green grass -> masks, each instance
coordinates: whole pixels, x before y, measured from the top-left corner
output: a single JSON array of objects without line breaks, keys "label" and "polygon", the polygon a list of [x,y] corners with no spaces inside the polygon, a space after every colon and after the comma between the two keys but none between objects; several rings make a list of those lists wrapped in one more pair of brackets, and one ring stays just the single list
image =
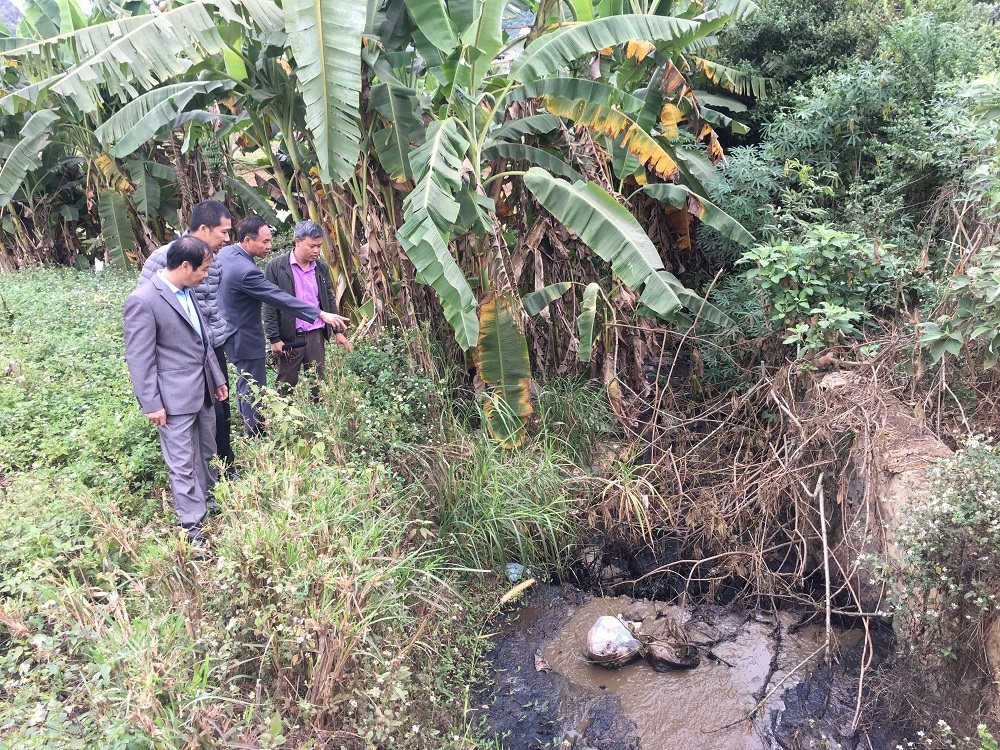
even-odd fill
[{"label": "green grass", "polygon": [[222,516],[207,522],[213,555],[196,561],[176,529],[155,432],[134,403],[123,356],[120,306],[134,282],[126,277],[40,269],[0,279],[0,538],[13,542],[0,546],[0,745],[29,748],[161,748],[226,746],[472,748],[480,741],[464,721],[469,685],[480,675],[489,641],[481,636],[508,585],[492,570],[508,560],[522,561],[543,573],[563,566],[574,530],[574,498],[567,488],[574,464],[543,438],[516,452],[501,451],[457,428],[439,386],[411,362],[401,341],[390,336],[363,343],[350,355],[334,352],[318,405],[302,397],[268,400],[269,439],[236,445],[242,477],[217,489]]},{"label": "green grass", "polygon": [[515,451],[500,448],[482,435],[475,439],[443,447],[427,475],[435,478],[428,502],[436,510],[439,536],[453,557],[472,569],[497,570],[508,562],[517,562],[528,566],[537,574],[558,572],[567,564],[576,529],[575,516],[576,501],[570,480],[575,468],[569,460],[540,443]]}]

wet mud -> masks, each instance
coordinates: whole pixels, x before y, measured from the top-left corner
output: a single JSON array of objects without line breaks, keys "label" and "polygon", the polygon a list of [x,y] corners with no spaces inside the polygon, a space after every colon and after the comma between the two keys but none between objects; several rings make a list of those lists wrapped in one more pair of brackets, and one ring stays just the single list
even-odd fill
[{"label": "wet mud", "polygon": [[[832,666],[823,665],[825,629],[818,625],[802,625],[796,613],[741,612],[714,606],[692,610],[625,597],[597,598],[573,588],[540,586],[501,622],[490,657],[496,682],[481,689],[476,698],[484,728],[510,750],[530,750],[543,747],[582,750],[767,750],[829,747],[835,741],[845,749],[892,747],[895,734],[887,729],[872,733],[853,726],[860,663],[861,631],[841,630],[834,632],[834,648],[839,660]],[[626,615],[647,630],[666,617],[678,624],[701,654],[701,666],[688,671],[656,672],[644,660],[614,671],[589,663],[583,655],[587,632],[596,619],[602,615]]]}]

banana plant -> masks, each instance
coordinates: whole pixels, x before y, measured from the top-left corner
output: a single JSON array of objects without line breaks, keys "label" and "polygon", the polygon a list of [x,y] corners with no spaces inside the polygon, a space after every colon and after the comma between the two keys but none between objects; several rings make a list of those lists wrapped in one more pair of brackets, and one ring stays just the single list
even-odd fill
[{"label": "banana plant", "polygon": [[[357,245],[373,225],[389,227],[420,282],[432,288],[459,348],[473,354],[488,391],[487,427],[506,444],[519,441],[530,411],[530,368],[524,321],[572,290],[581,295],[576,327],[584,363],[600,352],[601,321],[616,313],[598,280],[559,281],[522,298],[519,279],[508,270],[512,246],[539,206],[571,230],[616,282],[639,295],[639,313],[675,323],[693,315],[726,326],[726,317],[667,272],[662,256],[619,195],[642,195],[659,200],[682,238],[698,221],[742,243],[753,238],[707,199],[706,186],[725,157],[720,129],[741,132],[742,97],[766,94],[767,84],[713,62],[710,51],[718,32],[756,9],[750,0],[631,2],[577,0],[532,4],[536,22],[526,36],[505,33],[504,19],[520,0],[389,0],[380,4],[349,0],[191,0],[157,11],[99,2],[89,16],[72,0],[28,0],[28,23],[0,45],[13,84],[0,92],[5,133],[25,132],[0,147],[0,200],[16,201],[37,161],[51,158],[57,147],[78,158],[87,211],[95,208],[111,259],[126,263],[137,233],[149,237],[182,196],[174,167],[202,141],[225,139],[226,166],[214,187],[273,222],[279,209],[325,222],[330,229],[338,290],[352,296],[367,268]],[[398,268],[387,273],[382,288],[408,283]],[[587,136],[594,155],[582,157],[576,147]]]}]

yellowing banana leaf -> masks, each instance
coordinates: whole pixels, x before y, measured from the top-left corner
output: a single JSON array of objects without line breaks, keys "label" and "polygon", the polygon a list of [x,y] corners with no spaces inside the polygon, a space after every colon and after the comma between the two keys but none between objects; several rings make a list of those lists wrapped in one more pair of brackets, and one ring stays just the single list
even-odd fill
[{"label": "yellowing banana leaf", "polygon": [[650,54],[655,50],[655,45],[649,42],[642,40],[629,40],[625,46],[625,52],[627,57],[641,63]]},{"label": "yellowing banana leaf", "polygon": [[547,109],[550,113],[560,115],[600,132],[617,141],[643,164],[665,180],[674,180],[679,174],[677,165],[663,147],[637,124],[635,119],[621,110],[613,109],[601,103],[582,100],[570,100],[555,96],[546,96],[544,100]]},{"label": "yellowing banana leaf", "polygon": [[701,22],[666,16],[631,14],[598,19],[544,34],[529,45],[511,66],[511,77],[521,83],[550,76],[580,57],[636,39],[648,40],[655,43],[666,43],[678,49],[697,38],[704,26]]},{"label": "yellowing banana leaf", "polygon": [[753,96],[759,99],[766,98],[768,89],[774,86],[773,79],[752,75],[731,67],[699,57],[692,57],[695,68],[703,73],[712,83],[736,94],[746,96]]},{"label": "yellowing banana leaf", "polygon": [[672,139],[678,138],[680,134],[678,125],[684,118],[683,112],[675,105],[669,102],[664,104],[660,112],[659,119],[661,125],[665,136]]},{"label": "yellowing banana leaf", "polygon": [[486,405],[487,426],[491,435],[505,447],[515,447],[523,442],[525,435],[525,422],[532,412],[530,397],[530,366],[526,338],[516,325],[512,313],[512,302],[506,297],[493,294],[481,305],[478,348],[480,376],[491,389],[490,399]]}]

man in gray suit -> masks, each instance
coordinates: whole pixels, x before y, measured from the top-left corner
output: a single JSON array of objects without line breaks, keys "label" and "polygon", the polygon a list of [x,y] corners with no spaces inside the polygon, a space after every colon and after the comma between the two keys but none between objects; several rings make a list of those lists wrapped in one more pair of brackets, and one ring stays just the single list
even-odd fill
[{"label": "man in gray suit", "polygon": [[258,216],[249,216],[237,226],[238,243],[224,248],[217,254],[222,273],[219,297],[223,316],[229,325],[226,353],[238,371],[237,386],[239,411],[251,436],[260,436],[262,432],[261,419],[252,393],[253,385],[266,386],[265,341],[260,304],[265,303],[299,319],[311,322],[320,319],[335,331],[344,332],[349,319],[306,303],[287,293],[265,278],[254,260],[266,257],[271,248],[271,229]]},{"label": "man in gray suit", "polygon": [[168,470],[175,511],[192,544],[202,547],[203,541],[200,524],[206,513],[209,494],[217,478],[209,463],[215,450],[216,421],[213,400],[223,401],[228,398],[226,380],[211,345],[210,330],[190,290],[204,280],[212,263],[212,254],[205,242],[190,234],[173,242],[167,251],[165,267],[127,297],[124,309],[125,354],[136,397],[143,412],[159,429],[161,447]]},{"label": "man in gray suit", "polygon": [[[213,261],[204,280],[192,290],[197,305],[209,332],[207,337],[218,359],[222,372],[228,376],[224,347],[227,325],[221,314],[218,297],[221,274],[221,269],[217,261]],[[199,238],[207,244],[212,253],[216,253],[222,246],[229,243],[232,215],[223,203],[213,200],[204,200],[193,207],[188,234]],[[216,453],[222,462],[227,474],[233,475],[234,456],[230,436],[230,405],[226,402],[216,402]],[[147,282],[165,267],[168,243],[152,253],[143,264],[137,286]]]}]

